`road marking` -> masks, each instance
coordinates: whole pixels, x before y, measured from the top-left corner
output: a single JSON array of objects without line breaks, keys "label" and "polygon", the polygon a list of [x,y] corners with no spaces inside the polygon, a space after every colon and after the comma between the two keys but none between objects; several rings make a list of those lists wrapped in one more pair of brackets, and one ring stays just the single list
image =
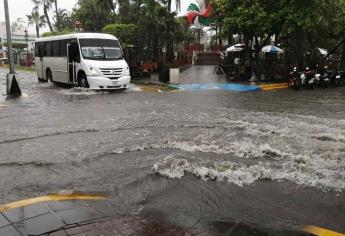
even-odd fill
[{"label": "road marking", "polygon": [[66,195],[53,194],[49,195],[35,198],[22,200],[2,205],[0,205],[0,212],[8,211],[9,210],[24,207],[35,204],[43,202],[56,201],[77,200],[107,200],[108,198],[104,196],[95,195],[83,194],[74,194]]},{"label": "road marking", "polygon": [[345,236],[345,234],[340,233],[325,229],[315,226],[311,226],[313,225],[309,226],[308,226],[303,229],[306,232],[310,233],[314,235],[321,236]]}]

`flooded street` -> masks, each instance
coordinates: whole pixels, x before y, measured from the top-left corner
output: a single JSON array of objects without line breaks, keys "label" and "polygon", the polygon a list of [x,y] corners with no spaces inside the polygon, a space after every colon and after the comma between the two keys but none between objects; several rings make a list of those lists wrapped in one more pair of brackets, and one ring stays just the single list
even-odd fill
[{"label": "flooded street", "polygon": [[[280,90],[245,92],[213,91],[188,91],[153,93],[141,91],[136,85],[124,92],[95,92],[73,88],[50,87],[48,83],[38,83],[35,74],[21,71],[21,85],[23,96],[17,99],[0,98],[0,204],[51,193],[66,192],[88,192],[103,193],[112,197],[119,213],[135,213],[147,216],[154,216],[184,227],[190,227],[200,221],[207,227],[213,227],[213,223],[221,221],[249,223],[274,230],[290,231],[309,225],[315,225],[345,232],[345,88],[320,89],[313,91],[293,91],[288,89]],[[0,93],[5,94],[5,70],[0,70]]]}]

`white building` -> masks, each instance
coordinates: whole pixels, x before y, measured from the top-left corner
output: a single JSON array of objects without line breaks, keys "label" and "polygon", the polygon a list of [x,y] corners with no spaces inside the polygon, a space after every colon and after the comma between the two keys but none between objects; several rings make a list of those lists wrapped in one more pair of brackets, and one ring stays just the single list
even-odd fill
[{"label": "white building", "polygon": [[[12,42],[15,44],[26,44],[25,37],[25,30],[28,28],[25,25],[14,22],[11,26],[12,34]],[[6,47],[4,45],[7,41],[6,27],[6,23],[4,22],[0,22],[0,54],[2,51],[6,51]],[[29,51],[30,49],[31,51],[34,47],[34,41],[37,35],[29,33],[28,38]]]}]

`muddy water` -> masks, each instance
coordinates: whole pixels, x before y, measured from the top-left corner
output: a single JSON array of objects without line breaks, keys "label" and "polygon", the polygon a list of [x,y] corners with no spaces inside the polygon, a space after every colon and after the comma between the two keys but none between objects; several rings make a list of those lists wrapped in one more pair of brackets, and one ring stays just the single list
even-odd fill
[{"label": "muddy water", "polygon": [[[288,230],[311,224],[330,228],[341,231],[345,231],[345,127],[344,110],[345,88],[297,92],[288,90],[264,92],[236,93],[218,91],[159,93],[145,93],[135,86],[127,92],[102,93],[72,88],[63,88],[37,82],[33,73],[24,73],[21,80],[24,96],[18,99],[6,100],[4,95],[0,101],[0,197],[2,203],[53,192],[68,191],[102,192],[112,196],[119,212],[154,215],[184,226],[190,226],[199,221],[227,220],[233,222],[245,222],[271,228]],[[4,94],[4,80],[0,79],[0,88]]]}]

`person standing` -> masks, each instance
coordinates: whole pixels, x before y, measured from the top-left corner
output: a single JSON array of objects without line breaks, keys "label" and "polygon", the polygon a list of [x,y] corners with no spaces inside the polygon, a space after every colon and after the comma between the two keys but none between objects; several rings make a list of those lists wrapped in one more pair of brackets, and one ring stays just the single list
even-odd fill
[{"label": "person standing", "polygon": [[235,75],[235,79],[238,79],[239,77],[240,67],[241,61],[240,57],[236,56],[234,60],[234,67]]}]

